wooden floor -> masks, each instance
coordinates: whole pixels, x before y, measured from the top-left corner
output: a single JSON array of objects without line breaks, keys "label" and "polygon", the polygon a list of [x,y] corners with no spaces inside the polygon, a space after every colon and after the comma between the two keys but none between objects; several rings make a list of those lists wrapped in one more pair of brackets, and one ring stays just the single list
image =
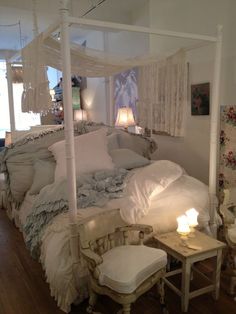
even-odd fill
[{"label": "wooden floor", "polygon": [[[63,312],[58,309],[54,300],[50,297],[49,286],[46,284],[43,271],[40,264],[31,258],[26,248],[21,234],[18,230],[7,217],[4,211],[0,209],[0,314],[62,314]],[[236,314],[236,303],[233,298],[228,296],[221,289],[219,301],[214,301],[209,293],[191,300],[188,313],[193,314],[225,314]],[[152,294],[148,294],[140,298],[132,307],[132,314],[152,314],[161,313],[159,302],[154,296],[154,290]],[[96,311],[106,314],[116,313],[119,308],[119,306],[109,299],[105,297],[100,297],[96,309]],[[166,298],[170,314],[176,314],[181,313],[180,306],[180,298],[173,293],[168,289],[166,289]],[[86,313],[86,300],[83,304],[72,307],[71,314],[79,313],[81,314]]]}]

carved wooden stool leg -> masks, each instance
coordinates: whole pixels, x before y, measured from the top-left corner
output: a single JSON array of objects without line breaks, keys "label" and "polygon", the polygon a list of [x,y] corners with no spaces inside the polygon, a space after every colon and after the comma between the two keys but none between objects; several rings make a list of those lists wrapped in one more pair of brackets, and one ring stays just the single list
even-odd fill
[{"label": "carved wooden stool leg", "polygon": [[130,303],[128,304],[123,304],[123,314],[130,314],[131,308],[131,304]]},{"label": "carved wooden stool leg", "polygon": [[229,293],[230,295],[234,295],[235,293],[236,281],[236,277],[231,276],[233,277],[230,278],[230,282]]},{"label": "carved wooden stool leg", "polygon": [[96,305],[97,298],[97,294],[93,291],[91,290],[90,292],[89,305],[86,310],[88,312],[86,313],[92,314],[94,309],[95,303]]},{"label": "carved wooden stool leg", "polygon": [[164,282],[163,278],[160,278],[158,283],[157,284],[157,289],[160,296],[160,303],[162,308],[162,312],[163,314],[167,314],[169,313],[167,307],[166,308],[165,295]]},{"label": "carved wooden stool leg", "polygon": [[161,305],[165,304],[165,294],[164,285],[164,281],[161,277],[159,281],[157,284],[157,289],[160,296],[160,301]]}]

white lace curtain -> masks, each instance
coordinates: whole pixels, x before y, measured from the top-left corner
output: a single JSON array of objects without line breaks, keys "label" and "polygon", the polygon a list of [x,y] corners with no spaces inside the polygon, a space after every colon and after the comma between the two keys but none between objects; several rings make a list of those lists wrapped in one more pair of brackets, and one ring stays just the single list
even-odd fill
[{"label": "white lace curtain", "polygon": [[[60,42],[50,37],[43,40],[43,34],[40,34],[29,44],[22,50],[23,76],[24,91],[22,97],[22,112],[46,113],[52,106],[51,100],[49,92],[48,81],[46,73],[46,66],[50,66],[57,69],[62,70],[62,63]],[[104,52],[83,47],[77,44],[71,44],[71,70],[73,74],[79,75],[85,77],[104,77],[113,75],[134,67],[141,66],[152,63],[157,60],[156,56],[137,57],[126,59],[111,55]]]},{"label": "white lace curtain", "polygon": [[38,113],[42,114],[47,113],[52,106],[52,102],[49,90],[49,82],[47,76],[47,69],[42,59],[42,50],[43,38],[42,34],[34,39],[29,45],[22,49],[23,78],[23,88],[24,88],[22,96],[22,112],[29,112]]},{"label": "white lace curtain", "polygon": [[140,127],[151,129],[155,132],[164,132],[172,136],[184,136],[186,107],[187,101],[187,66],[185,52],[182,49],[175,54],[167,58],[163,61],[141,67],[139,70],[139,88],[138,117]]}]

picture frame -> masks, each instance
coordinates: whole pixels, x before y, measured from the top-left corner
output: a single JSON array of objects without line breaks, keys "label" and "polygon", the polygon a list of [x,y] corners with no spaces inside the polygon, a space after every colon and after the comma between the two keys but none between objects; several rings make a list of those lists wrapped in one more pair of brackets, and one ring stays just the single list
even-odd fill
[{"label": "picture frame", "polygon": [[207,82],[206,83],[202,83],[194,84],[191,85],[191,115],[197,116],[200,115],[209,115],[210,113],[210,84],[211,83]]},{"label": "picture frame", "polygon": [[136,121],[137,116],[137,112],[138,90],[138,68],[134,68],[130,69],[121,73],[115,75],[114,78],[114,111],[114,120],[116,120],[118,109],[124,107],[128,107],[132,108],[132,112]]}]

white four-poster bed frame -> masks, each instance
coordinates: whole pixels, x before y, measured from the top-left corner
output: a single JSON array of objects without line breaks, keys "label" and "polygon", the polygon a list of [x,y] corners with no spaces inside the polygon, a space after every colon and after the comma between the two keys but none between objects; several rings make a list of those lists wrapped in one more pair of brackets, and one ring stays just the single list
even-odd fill
[{"label": "white four-poster bed frame", "polygon": [[[78,260],[78,237],[76,220],[77,212],[75,164],[74,137],[72,103],[71,76],[71,58],[70,51],[69,30],[70,24],[83,25],[118,30],[158,35],[179,38],[200,40],[209,43],[215,43],[215,51],[214,74],[212,88],[211,115],[210,121],[211,125],[210,134],[209,178],[210,212],[210,226],[214,235],[216,232],[216,217],[217,199],[216,195],[217,188],[218,148],[219,114],[220,110],[219,101],[220,79],[221,71],[222,49],[222,26],[217,26],[217,37],[209,36],[156,29],[138,26],[114,23],[70,17],[68,11],[68,0],[62,0],[60,10],[60,19],[46,29],[43,33],[43,39],[47,38],[56,30],[60,27],[61,39],[61,45],[63,85],[63,98],[65,121],[65,132],[66,152],[68,187],[68,196],[70,217],[71,233],[71,251],[75,264]],[[11,65],[19,55],[19,53],[7,61],[7,71],[9,99],[11,130],[15,130],[13,98],[11,75]]]}]

